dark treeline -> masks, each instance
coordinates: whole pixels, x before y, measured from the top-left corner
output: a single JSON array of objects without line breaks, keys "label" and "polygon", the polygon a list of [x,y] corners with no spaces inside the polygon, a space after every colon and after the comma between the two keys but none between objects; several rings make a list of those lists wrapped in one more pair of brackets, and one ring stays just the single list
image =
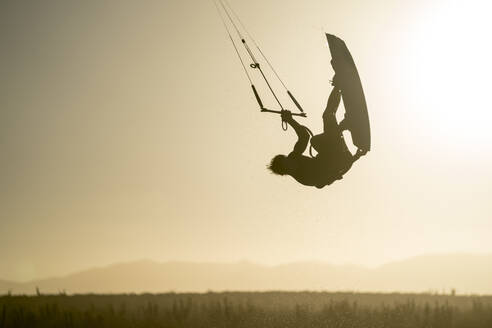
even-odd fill
[{"label": "dark treeline", "polygon": [[193,328],[197,327],[250,328],[328,327],[343,328],[347,327],[390,328],[492,328],[492,296],[466,296],[414,294],[329,293],[325,292],[235,292],[194,294],[177,294],[173,293],[159,294],[119,295],[42,295],[39,291],[37,296],[16,296],[8,295],[0,297],[0,328],[13,327],[179,327]]}]

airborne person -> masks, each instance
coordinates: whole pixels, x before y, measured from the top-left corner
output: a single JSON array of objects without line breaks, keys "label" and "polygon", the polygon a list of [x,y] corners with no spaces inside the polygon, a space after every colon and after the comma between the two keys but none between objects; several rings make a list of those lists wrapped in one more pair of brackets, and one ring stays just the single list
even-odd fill
[{"label": "airborne person", "polygon": [[[331,64],[335,72],[332,82],[333,87],[325,110],[322,116],[323,120],[323,133],[311,138],[311,145],[318,153],[316,157],[311,158],[303,155],[309,141],[310,131],[293,119],[289,111],[281,111],[282,120],[294,128],[298,138],[293,150],[289,155],[277,155],[271,161],[269,168],[273,173],[281,175],[289,175],[302,184],[319,188],[329,185],[338,180],[350,169],[353,163],[371,149],[370,126],[366,103],[359,75],[353,59],[344,41],[333,35],[326,34],[332,57]],[[345,129],[350,131],[353,143],[358,148],[354,156],[349,152],[342,133]],[[344,119],[338,124],[335,115],[338,109],[342,97],[345,109]]]},{"label": "airborne person", "polygon": [[338,125],[335,115],[339,106],[341,95],[341,91],[336,84],[336,75],[333,79],[333,89],[329,97],[326,108],[322,116],[323,122],[323,133],[315,136],[311,138],[311,146],[319,153],[313,158],[302,155],[309,143],[310,135],[307,128],[293,119],[290,111],[282,111],[282,119],[290,125],[296,132],[298,139],[292,151],[289,155],[277,155],[272,159],[268,168],[274,173],[280,175],[290,175],[301,184],[321,188],[338,180],[351,168],[352,164],[359,156],[359,154],[353,156],[348,149],[342,134],[343,130],[344,120]]},{"label": "airborne person", "polygon": [[[217,10],[247,77],[259,106],[262,112],[281,114],[282,120],[282,128],[286,131],[288,124],[294,129],[298,137],[297,141],[289,155],[277,155],[271,161],[268,167],[273,173],[280,175],[290,175],[301,184],[321,188],[338,180],[348,171],[356,160],[367,153],[371,148],[370,126],[366,102],[359,75],[353,59],[344,41],[334,35],[326,34],[328,43],[332,57],[331,62],[335,75],[332,82],[333,88],[323,115],[323,133],[311,137],[311,146],[319,153],[314,157],[303,156],[310,140],[310,130],[293,119],[293,115],[306,117],[304,110],[289,90],[276,71],[244,26],[229,4],[225,5],[223,0],[215,1]],[[265,108],[251,76],[231,33],[229,26],[235,30],[248,56],[252,62],[248,67],[258,71],[278,104],[281,110],[274,110]],[[249,45],[239,27],[240,26],[253,42],[256,48],[284,88],[290,98],[301,113],[292,113],[285,109],[252,50]],[[348,149],[342,133],[345,129],[350,131],[353,143],[357,148],[357,153],[353,156]],[[339,125],[335,116],[342,98],[346,112],[343,120]],[[228,25],[224,14],[230,22]]]}]

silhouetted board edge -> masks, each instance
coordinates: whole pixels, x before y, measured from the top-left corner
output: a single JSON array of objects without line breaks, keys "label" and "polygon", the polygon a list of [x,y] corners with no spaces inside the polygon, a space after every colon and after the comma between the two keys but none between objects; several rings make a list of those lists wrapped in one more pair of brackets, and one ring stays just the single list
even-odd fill
[{"label": "silhouetted board edge", "polygon": [[326,34],[332,58],[331,64],[336,73],[337,85],[341,88],[343,102],[346,111],[345,116],[347,129],[351,132],[353,144],[363,151],[369,151],[371,148],[371,142],[370,125],[366,102],[360,78],[354,61],[344,41],[337,37],[328,33]]}]

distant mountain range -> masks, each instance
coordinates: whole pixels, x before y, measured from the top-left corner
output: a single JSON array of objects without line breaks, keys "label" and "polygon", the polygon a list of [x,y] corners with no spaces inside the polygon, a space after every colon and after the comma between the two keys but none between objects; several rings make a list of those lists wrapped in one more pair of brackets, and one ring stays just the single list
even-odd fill
[{"label": "distant mountain range", "polygon": [[492,255],[451,254],[422,256],[388,264],[372,269],[353,265],[340,266],[317,262],[302,262],[273,266],[265,266],[247,262],[229,263],[156,262],[148,260],[116,264],[105,267],[91,269],[62,277],[38,280],[24,283],[19,283],[0,280],[0,295],[10,291],[14,294],[34,294],[37,286],[41,293],[58,293],[64,291],[69,294],[76,293],[140,293],[144,292],[157,293],[164,292],[251,291],[277,290],[348,291],[415,292],[449,292],[455,288],[457,293],[492,294]]}]

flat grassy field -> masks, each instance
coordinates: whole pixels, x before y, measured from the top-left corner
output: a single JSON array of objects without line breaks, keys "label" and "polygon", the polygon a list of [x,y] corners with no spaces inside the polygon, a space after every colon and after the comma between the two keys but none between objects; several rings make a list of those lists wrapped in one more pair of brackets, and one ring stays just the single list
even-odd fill
[{"label": "flat grassy field", "polygon": [[235,327],[254,328],[324,327],[329,328],[361,327],[388,328],[492,328],[492,296],[464,296],[421,294],[335,293],[323,292],[233,292],[215,293],[211,292],[202,294],[186,293],[103,295],[74,295],[0,296],[0,328],[11,327],[184,327],[231,328]]}]

